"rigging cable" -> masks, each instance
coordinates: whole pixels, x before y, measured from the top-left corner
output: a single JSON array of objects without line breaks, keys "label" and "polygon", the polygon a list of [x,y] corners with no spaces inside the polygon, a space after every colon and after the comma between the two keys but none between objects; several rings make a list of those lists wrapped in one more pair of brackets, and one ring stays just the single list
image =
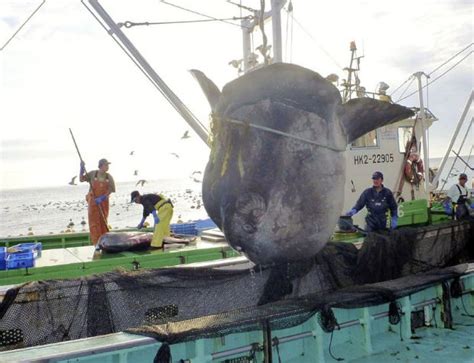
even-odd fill
[{"label": "rigging cable", "polygon": [[[423,89],[428,86],[432,84],[453,69],[462,62],[474,52],[472,51],[469,52],[469,53],[447,70],[421,88]],[[418,92],[418,90],[417,90],[402,98],[400,98],[396,101],[397,103],[409,97]]]},{"label": "rigging cable", "polygon": [[[474,146],[474,145],[471,145],[471,148],[468,156],[467,163],[465,165],[465,169],[464,167],[463,173],[466,173],[467,168],[469,164],[469,163],[472,153]],[[470,138],[473,139],[474,139],[474,138]]]},{"label": "rigging cable", "polygon": [[209,19],[214,19],[212,20],[218,21],[235,26],[241,28],[241,25],[230,22],[226,20],[222,20],[190,9],[171,3],[164,0],[161,0],[162,3],[168,5],[182,10],[188,12],[205,17]]},{"label": "rigging cable", "polygon": [[127,28],[130,28],[136,26],[140,26],[161,25],[178,24],[195,23],[199,23],[219,21],[226,20],[236,20],[251,19],[252,17],[253,16],[249,16],[245,17],[234,17],[230,18],[212,19],[185,20],[181,21],[177,21],[155,22],[136,22],[126,21],[123,23],[118,23],[119,27],[123,25]]},{"label": "rigging cable", "polygon": [[437,67],[427,75],[429,76],[434,73],[443,66],[448,63],[453,59],[466,50],[471,47],[474,43],[470,43],[469,45],[454,55],[446,61]]},{"label": "rigging cable", "polygon": [[343,69],[343,67],[336,61],[334,57],[333,57],[320,45],[309,31],[295,18],[294,19],[294,14],[293,16],[293,20],[301,29],[304,33],[310,37],[310,38],[316,45],[327,57],[331,59],[334,64],[340,69]]},{"label": "rigging cable", "polygon": [[[457,56],[466,50],[474,44],[474,43],[471,43],[460,51],[444,62],[429,73],[428,76],[430,76],[443,66],[448,63]],[[390,96],[393,97],[394,94],[405,84],[413,77],[411,76],[410,76],[400,85],[392,92]]]},{"label": "rigging cable", "polygon": [[390,95],[390,97],[393,97],[394,94],[409,81],[412,80],[412,76],[409,76],[406,80],[395,89]]},{"label": "rigging cable", "polygon": [[33,12],[26,20],[13,34],[0,49],[1,52],[10,42],[10,41],[14,39],[14,38],[29,21],[44,4],[46,1],[47,0],[43,0],[42,2]]},{"label": "rigging cable", "polygon": [[[132,56],[122,44],[120,43],[100,20],[92,10],[85,4],[84,0],[80,0],[83,5],[91,14],[106,31],[112,38],[116,43],[132,61],[137,67],[160,93],[162,94],[179,114],[182,115],[182,113],[171,99],[155,82],[145,71],[141,66]],[[206,126],[202,124],[198,118],[189,110],[185,104],[182,104],[183,108],[185,108],[197,123],[209,134],[209,131]]]},{"label": "rigging cable", "polygon": [[[408,90],[411,86],[415,78],[414,76],[410,76],[406,81],[411,80],[409,84],[406,87],[402,93],[399,97],[400,98],[404,97],[403,96]],[[394,102],[396,103],[399,101]]]}]

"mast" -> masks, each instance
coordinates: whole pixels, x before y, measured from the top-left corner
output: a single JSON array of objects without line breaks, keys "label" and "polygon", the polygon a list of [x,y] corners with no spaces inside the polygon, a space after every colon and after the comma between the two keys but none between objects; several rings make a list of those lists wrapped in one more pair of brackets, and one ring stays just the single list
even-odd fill
[{"label": "mast", "polygon": [[[355,41],[351,41],[350,44],[351,58],[350,62],[349,67],[343,68],[348,72],[348,76],[347,81],[342,82],[343,92],[342,98],[344,103],[350,100],[352,96],[353,91],[353,87],[355,87],[355,91],[358,92],[364,87],[360,87],[360,81],[358,77],[357,73],[360,69],[360,59],[364,56],[357,56],[357,47]],[[355,83],[352,83],[352,78],[354,74],[354,79]],[[355,61],[356,67],[354,64]]]},{"label": "mast", "polygon": [[272,20],[273,42],[273,63],[282,63],[282,47],[281,24],[281,9],[286,2],[286,0],[271,0],[271,14]]},{"label": "mast", "polygon": [[[271,17],[272,21],[273,51],[273,63],[282,62],[282,47],[281,24],[281,11],[287,0],[271,0],[271,9],[263,14],[263,21],[264,21]],[[243,70],[245,74],[254,67],[252,56],[251,41],[251,35],[258,23],[261,15],[261,11],[253,10],[254,15],[254,19],[243,19],[241,22],[243,49]],[[238,6],[246,9],[252,11],[252,9],[236,4]]]}]

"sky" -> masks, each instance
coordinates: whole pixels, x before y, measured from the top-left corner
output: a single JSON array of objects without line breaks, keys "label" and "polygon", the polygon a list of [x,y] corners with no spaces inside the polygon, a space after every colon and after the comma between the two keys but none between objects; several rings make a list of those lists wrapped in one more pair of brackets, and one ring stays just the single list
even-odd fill
[{"label": "sky", "polygon": [[[184,132],[191,129],[137,68],[78,0],[48,0],[0,54],[0,189],[65,185],[79,171],[79,160],[69,132],[71,127],[88,170],[96,169],[98,159],[105,157],[112,162],[110,171],[116,181],[182,178],[190,176],[193,171],[204,169],[209,153],[208,147],[191,131],[189,139],[180,139]],[[282,11],[283,60],[309,68],[325,76],[333,72],[345,79],[343,69],[350,61],[349,42],[356,41],[359,55],[363,55],[359,77],[368,91],[374,91],[381,80],[390,85],[389,94],[417,70],[428,73],[473,42],[473,7],[470,1],[399,0],[396,6],[390,1],[325,1],[293,0],[293,21],[286,11]],[[229,62],[242,57],[241,29],[219,21],[206,23],[145,26],[122,29],[161,77],[203,123],[208,124],[210,108],[199,87],[188,70],[200,69],[221,88],[239,75]],[[472,55],[428,87],[425,103],[439,120],[430,128],[430,148],[433,158],[443,155],[473,87]],[[195,20],[203,17],[179,9],[159,0],[101,0],[102,4],[116,22],[153,22]],[[0,0],[0,48],[39,5],[41,0]],[[169,2],[219,19],[250,14],[223,0],[174,0]],[[400,102],[408,106],[418,106],[418,96],[414,95]],[[254,31],[253,48],[263,43],[261,32]],[[248,0],[241,3],[254,9],[260,6],[258,0]],[[460,57],[432,75],[432,80],[455,63]],[[462,153],[467,154],[473,142],[470,136]],[[271,45],[271,23],[266,23],[265,29]],[[416,90],[414,81],[405,94]],[[394,100],[402,93],[404,87],[394,95]]]}]

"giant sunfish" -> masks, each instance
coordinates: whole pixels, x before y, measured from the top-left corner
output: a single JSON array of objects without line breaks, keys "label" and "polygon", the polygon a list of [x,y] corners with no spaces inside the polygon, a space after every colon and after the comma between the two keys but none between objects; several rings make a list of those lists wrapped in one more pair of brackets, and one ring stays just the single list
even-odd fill
[{"label": "giant sunfish", "polygon": [[343,104],[338,89],[314,71],[290,64],[278,63],[248,73],[226,85],[222,91],[200,71],[191,71],[204,91],[212,109],[212,143],[210,156],[203,179],[203,202],[208,215],[221,228],[232,247],[244,253],[251,261],[262,265],[295,261],[312,257],[324,247],[333,232],[343,207],[345,176],[345,151],[348,143],[374,129],[411,116],[414,112],[402,106],[367,98],[355,99]]}]

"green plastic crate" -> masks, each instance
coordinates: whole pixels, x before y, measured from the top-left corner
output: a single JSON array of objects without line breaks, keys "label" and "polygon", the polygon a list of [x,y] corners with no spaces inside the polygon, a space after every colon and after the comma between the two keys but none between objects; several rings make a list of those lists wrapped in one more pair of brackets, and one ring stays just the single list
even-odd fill
[{"label": "green plastic crate", "polygon": [[452,217],[447,215],[445,211],[441,202],[433,202],[432,207],[430,210],[431,222],[434,223],[438,223],[446,221],[452,219]]},{"label": "green plastic crate", "polygon": [[429,222],[428,205],[428,201],[425,199],[417,199],[419,200],[408,201],[400,203],[398,207],[398,226],[414,225],[421,224],[426,224]]}]

